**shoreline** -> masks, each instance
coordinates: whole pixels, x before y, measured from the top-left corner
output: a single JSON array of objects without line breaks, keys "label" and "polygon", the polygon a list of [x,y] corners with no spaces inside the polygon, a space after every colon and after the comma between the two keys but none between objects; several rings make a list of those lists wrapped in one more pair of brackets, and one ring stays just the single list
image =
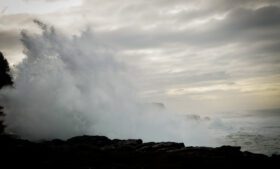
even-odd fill
[{"label": "shoreline", "polygon": [[149,142],[145,143],[140,139],[127,139],[129,140],[110,139],[104,136],[79,136],[73,137],[67,140],[62,140],[56,139],[47,141],[33,142],[17,138],[10,135],[0,135],[0,147],[2,156],[1,165],[6,166],[2,168],[26,167],[31,168],[71,168],[75,169],[96,168],[133,168],[137,169],[148,168],[195,168],[208,167],[225,168],[250,167],[259,168],[273,166],[277,165],[280,160],[280,155],[267,156],[263,154],[257,154],[245,151],[243,152],[240,147],[228,146],[214,147],[186,147],[183,143],[169,142]]}]

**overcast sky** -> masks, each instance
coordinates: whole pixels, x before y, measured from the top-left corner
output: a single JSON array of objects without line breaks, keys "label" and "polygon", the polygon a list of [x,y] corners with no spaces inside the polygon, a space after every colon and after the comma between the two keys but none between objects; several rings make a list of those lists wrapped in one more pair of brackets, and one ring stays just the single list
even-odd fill
[{"label": "overcast sky", "polygon": [[280,108],[280,0],[164,0],[0,0],[0,49],[8,59],[11,65],[16,64],[24,57],[20,40],[20,31],[25,29],[31,32],[36,30],[36,25],[32,24],[32,19],[38,19],[57,28],[62,32],[70,36],[79,33],[89,27],[93,30],[94,34],[104,43],[116,50],[116,56],[125,61],[135,74],[135,82],[141,90],[141,96],[151,102],[162,102],[169,108],[182,113],[196,113],[229,112],[244,111],[254,109],[271,109]]}]

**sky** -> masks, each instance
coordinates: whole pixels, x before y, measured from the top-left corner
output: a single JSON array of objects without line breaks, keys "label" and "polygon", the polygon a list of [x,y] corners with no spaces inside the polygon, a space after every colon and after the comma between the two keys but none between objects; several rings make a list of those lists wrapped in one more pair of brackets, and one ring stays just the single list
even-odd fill
[{"label": "sky", "polygon": [[151,0],[147,1],[141,0],[0,0],[0,49],[7,58],[11,65],[17,65],[24,57],[20,31],[25,30],[32,32],[38,32],[38,28],[32,21],[36,19],[53,26],[68,36],[77,35],[86,29],[91,29],[99,40],[115,51],[115,56],[125,63],[134,77],[133,81],[139,90],[139,94],[148,102],[161,102],[168,108],[180,113],[195,113],[199,114],[240,112],[249,110],[278,109],[280,104],[280,1],[276,0],[190,0]]}]

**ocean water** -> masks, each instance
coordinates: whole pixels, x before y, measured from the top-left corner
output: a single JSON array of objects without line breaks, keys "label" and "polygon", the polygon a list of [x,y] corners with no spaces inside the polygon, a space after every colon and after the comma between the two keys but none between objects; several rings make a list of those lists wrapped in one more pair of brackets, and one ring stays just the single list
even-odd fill
[{"label": "ocean water", "polygon": [[268,155],[276,154],[280,154],[280,109],[275,109],[271,110],[261,110],[251,111],[236,113],[232,115],[225,116],[221,119],[225,125],[229,127],[229,134],[225,136],[225,138],[220,141],[224,144],[235,146],[241,146],[242,151],[248,151],[256,153],[260,153]]}]

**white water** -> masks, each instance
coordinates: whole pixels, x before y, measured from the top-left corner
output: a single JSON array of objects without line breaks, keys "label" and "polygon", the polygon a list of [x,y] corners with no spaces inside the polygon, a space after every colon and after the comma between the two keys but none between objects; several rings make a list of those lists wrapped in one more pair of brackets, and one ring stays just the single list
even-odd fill
[{"label": "white water", "polygon": [[279,118],[279,112],[273,115],[251,114],[242,113],[238,116],[234,112],[231,117],[221,116],[207,118],[193,115],[179,116],[153,104],[146,103],[137,96],[138,92],[131,83],[135,77],[131,75],[124,64],[118,60],[107,46],[100,44],[90,30],[82,32],[80,36],[67,37],[44,24],[36,22],[42,29],[42,33],[34,35],[26,32],[22,34],[22,41],[25,48],[26,59],[16,66],[14,74],[15,78],[15,88],[6,88],[0,92],[0,100],[5,108],[7,131],[31,140],[60,138],[65,139],[73,136],[86,134],[93,135],[103,135],[113,138],[140,138],[146,141],[171,141],[184,142],[186,146],[219,146],[225,144],[240,146],[245,150],[266,154],[279,153],[279,135],[280,131]]}]

